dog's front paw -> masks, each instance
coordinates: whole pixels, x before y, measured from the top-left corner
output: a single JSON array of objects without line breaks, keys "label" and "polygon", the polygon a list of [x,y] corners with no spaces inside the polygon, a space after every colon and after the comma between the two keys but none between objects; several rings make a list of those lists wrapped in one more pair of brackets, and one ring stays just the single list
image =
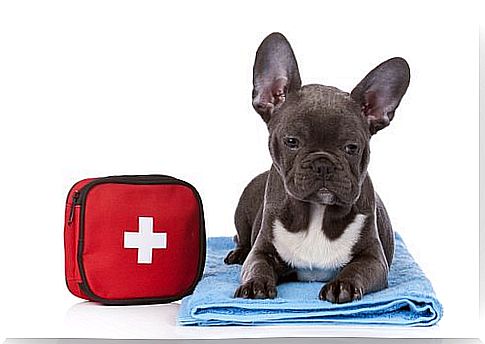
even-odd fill
[{"label": "dog's front paw", "polygon": [[249,253],[249,250],[248,250],[238,247],[228,253],[224,260],[224,263],[228,265],[234,264],[238,264],[242,265],[244,262]]},{"label": "dog's front paw", "polygon": [[264,299],[268,298],[272,299],[276,297],[277,294],[276,287],[273,283],[264,280],[258,279],[253,279],[255,280],[250,280],[244,283],[240,286],[238,288],[235,292],[234,297],[250,299]]},{"label": "dog's front paw", "polygon": [[340,280],[336,280],[328,283],[320,289],[319,298],[322,300],[326,300],[333,303],[344,303],[348,302],[362,298],[363,292],[363,288],[356,285],[356,283],[350,280]]}]

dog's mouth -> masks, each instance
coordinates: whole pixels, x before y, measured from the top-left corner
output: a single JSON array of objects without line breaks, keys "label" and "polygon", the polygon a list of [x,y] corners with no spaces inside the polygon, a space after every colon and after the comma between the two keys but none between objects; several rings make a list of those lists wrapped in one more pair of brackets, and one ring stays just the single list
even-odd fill
[{"label": "dog's mouth", "polygon": [[325,187],[321,187],[316,193],[316,195],[321,204],[332,205],[336,203],[337,202],[337,198],[335,194]]},{"label": "dog's mouth", "polygon": [[321,187],[316,191],[309,196],[308,199],[309,201],[317,203],[324,205],[334,205],[338,203],[338,199],[336,195],[327,188],[325,187]]},{"label": "dog's mouth", "polygon": [[314,180],[310,178],[291,178],[291,176],[286,176],[288,177],[283,179],[286,193],[296,199],[305,202],[309,202],[324,205],[346,205],[346,198],[345,190],[340,190],[339,186],[345,183],[341,182],[333,182],[325,183],[320,180]]}]

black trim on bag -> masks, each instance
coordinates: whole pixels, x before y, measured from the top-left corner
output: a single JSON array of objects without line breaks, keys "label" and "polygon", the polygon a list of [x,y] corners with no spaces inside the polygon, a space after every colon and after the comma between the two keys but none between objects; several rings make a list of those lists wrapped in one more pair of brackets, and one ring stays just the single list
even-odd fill
[{"label": "black trim on bag", "polygon": [[[80,205],[79,233],[78,250],[77,259],[82,282],[78,284],[82,292],[92,300],[107,305],[140,305],[145,304],[168,303],[178,300],[192,293],[202,276],[205,264],[206,252],[206,238],[204,217],[202,201],[198,192],[191,184],[173,177],[165,175],[123,175],[119,176],[112,176],[94,179],[82,187],[79,192],[76,202],[71,206]],[[88,283],[83,265],[84,231],[85,204],[88,193],[94,186],[106,183],[124,184],[147,185],[163,185],[167,184],[187,186],[191,189],[198,203],[199,209],[199,227],[200,243],[199,262],[197,275],[192,285],[185,291],[182,294],[168,297],[118,299],[109,299],[103,298],[95,294],[91,289]]]}]

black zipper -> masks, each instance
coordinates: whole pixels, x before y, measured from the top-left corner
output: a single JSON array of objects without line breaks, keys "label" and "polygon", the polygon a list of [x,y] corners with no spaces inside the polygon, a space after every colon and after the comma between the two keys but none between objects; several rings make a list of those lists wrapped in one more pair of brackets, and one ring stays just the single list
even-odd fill
[{"label": "black zipper", "polygon": [[[182,180],[166,175],[123,175],[121,176],[113,176],[97,178],[89,182],[85,185],[73,195],[73,206],[71,210],[72,215],[75,205],[80,205],[78,252],[77,259],[82,282],[79,285],[80,289],[92,300],[108,305],[129,305],[142,304],[165,303],[172,302],[192,293],[202,276],[205,264],[206,252],[206,238],[204,216],[202,201],[198,192],[192,185]],[[83,264],[84,228],[85,202],[89,192],[94,186],[105,183],[132,184],[148,185],[165,184],[171,184],[182,185],[190,188],[193,192],[199,207],[199,220],[200,248],[198,272],[193,284],[189,289],[181,294],[172,297],[156,298],[139,298],[116,300],[110,300],[97,296],[91,289],[88,284]],[[78,194],[74,204],[74,195]]]},{"label": "black zipper", "polygon": [[68,225],[69,225],[73,222],[75,211],[75,206],[78,205],[78,201],[80,194],[79,190],[75,190],[73,196],[72,195],[72,200],[69,218],[68,221]]},{"label": "black zipper", "polygon": [[111,176],[107,177],[97,178],[91,181],[82,187],[79,191],[78,204],[84,204],[86,199],[87,195],[91,188],[99,184],[108,183],[135,184],[164,184],[167,182],[181,182],[179,183],[184,184],[191,185],[183,181],[170,176],[164,175],[124,175],[120,176]]}]

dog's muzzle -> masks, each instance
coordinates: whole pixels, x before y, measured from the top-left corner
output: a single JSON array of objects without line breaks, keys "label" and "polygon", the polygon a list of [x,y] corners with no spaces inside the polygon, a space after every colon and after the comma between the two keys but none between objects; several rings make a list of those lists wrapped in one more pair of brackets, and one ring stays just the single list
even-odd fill
[{"label": "dog's muzzle", "polygon": [[340,169],[338,163],[334,157],[330,154],[325,152],[314,152],[316,153],[311,153],[302,161],[301,166],[304,170],[311,170],[314,175],[319,178],[323,180],[330,180],[336,172]]}]

